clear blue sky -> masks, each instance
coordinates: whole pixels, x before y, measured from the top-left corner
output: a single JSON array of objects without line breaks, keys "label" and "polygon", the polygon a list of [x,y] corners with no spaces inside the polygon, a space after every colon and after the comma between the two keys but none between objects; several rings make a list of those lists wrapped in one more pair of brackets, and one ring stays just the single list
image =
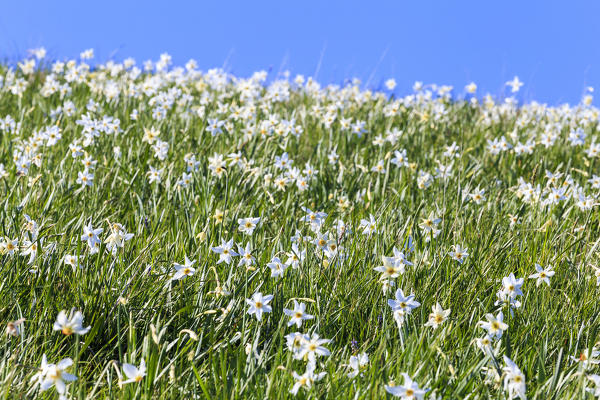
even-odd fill
[{"label": "clear blue sky", "polygon": [[407,93],[416,79],[427,83],[450,84],[460,91],[472,80],[479,84],[478,94],[488,91],[495,95],[502,93],[504,83],[517,74],[525,84],[520,95],[523,100],[535,99],[553,104],[579,101],[584,87],[590,85],[600,91],[600,1],[420,1],[266,1],[144,1],[116,0],[41,1],[16,0],[3,2],[0,18],[0,56],[14,58],[37,46],[45,46],[53,58],[76,57],[82,49],[94,47],[98,61],[105,61],[110,57],[120,60],[132,55],[139,63],[147,59],[157,59],[161,52],[170,52],[175,63],[181,65],[191,58],[197,59],[201,69],[225,65],[229,71],[243,76],[260,69],[283,70],[317,76],[319,81],[340,83],[344,78],[357,77],[378,85],[384,78],[393,77],[398,81],[398,92]]}]

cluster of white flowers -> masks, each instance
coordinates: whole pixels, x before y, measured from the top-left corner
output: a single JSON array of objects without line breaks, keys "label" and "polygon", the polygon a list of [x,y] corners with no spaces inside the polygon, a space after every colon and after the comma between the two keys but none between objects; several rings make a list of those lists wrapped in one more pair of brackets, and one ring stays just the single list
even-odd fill
[{"label": "cluster of white flowers", "polygon": [[[0,192],[2,196],[0,264],[27,265],[23,275],[37,279],[73,273],[74,281],[106,264],[108,292],[120,292],[117,304],[126,304],[130,288],[158,283],[152,296],[166,299],[165,314],[172,314],[180,294],[187,305],[177,314],[194,313],[232,331],[231,341],[208,344],[207,355],[230,345],[246,346],[250,364],[273,359],[258,352],[278,347],[288,358],[289,393],[321,398],[331,361],[349,349],[341,341],[349,332],[324,317],[326,307],[339,307],[342,313],[356,312],[333,292],[348,290],[343,280],[363,278],[355,290],[364,292],[378,314],[377,330],[391,329],[402,351],[412,335],[434,340],[434,348],[451,336],[456,325],[467,326],[486,374],[511,398],[526,399],[525,375],[513,361],[528,362],[506,345],[531,298],[553,290],[568,273],[564,264],[582,262],[577,274],[590,273],[600,287],[600,268],[594,266],[598,241],[579,232],[596,232],[600,176],[597,171],[600,143],[597,128],[600,117],[589,89],[579,105],[551,107],[534,102],[521,105],[517,97],[523,83],[516,77],[506,83],[510,97],[477,96],[478,84],[471,82],[453,99],[453,87],[415,83],[414,93],[401,97],[389,96],[397,81],[387,79],[384,92],[362,88],[358,80],[323,87],[313,79],[285,74],[272,78],[263,70],[243,79],[219,69],[200,71],[195,60],[175,68],[168,53],[138,66],[133,59],[89,66],[94,50],[83,51],[78,60],[48,62],[42,47],[14,67],[0,66],[0,99],[20,105],[0,110]],[[515,233],[505,247],[530,246],[530,233],[548,232],[534,258],[495,275],[503,256],[488,251],[495,243],[483,229]],[[42,392],[53,387],[65,398],[68,384],[78,379],[67,371],[78,359],[65,358],[52,365],[45,355],[33,380]],[[423,399],[429,392],[411,378],[432,387],[424,368],[407,365],[401,383],[378,388],[403,399]],[[353,344],[343,377],[357,383],[385,349]],[[464,307],[451,303],[439,287],[456,283],[486,285],[486,299],[479,299],[466,318]],[[85,328],[83,313],[60,311],[52,328],[67,336],[95,335],[103,326],[95,320]],[[119,368],[119,383],[141,382],[146,375],[146,360],[131,352]],[[7,325],[8,338],[23,337],[30,318],[17,300],[19,313]],[[600,362],[596,345],[573,357],[587,371]],[[548,247],[559,248],[567,237],[574,238],[577,254],[570,258],[549,255]],[[590,373],[590,393],[600,398],[600,376]],[[326,292],[328,304],[304,287],[306,283]],[[464,229],[483,230],[477,243]],[[193,361],[206,342],[195,351],[185,348]],[[346,294],[362,303],[364,293]],[[224,333],[209,332],[204,339],[211,340]],[[550,236],[559,225],[559,237]],[[198,381],[205,379],[194,369]]]}]

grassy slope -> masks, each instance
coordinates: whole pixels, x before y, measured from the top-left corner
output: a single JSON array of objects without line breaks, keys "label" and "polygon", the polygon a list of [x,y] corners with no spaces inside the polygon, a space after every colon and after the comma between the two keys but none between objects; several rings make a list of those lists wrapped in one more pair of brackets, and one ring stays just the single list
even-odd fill
[{"label": "grassy slope", "polygon": [[[188,117],[175,105],[163,122],[152,121],[146,96],[108,101],[82,84],[74,86],[70,98],[79,110],[77,117],[61,117],[58,121],[63,137],[57,145],[42,149],[42,168],[32,167],[27,176],[16,178],[12,156],[16,137],[2,132],[0,156],[10,175],[0,182],[0,235],[21,237],[25,213],[41,224],[40,238],[57,244],[54,254],[34,262],[40,273],[30,274],[27,257],[0,256],[0,314],[5,321],[26,317],[23,337],[6,339],[0,347],[1,390],[8,398],[33,393],[29,381],[45,352],[53,362],[65,357],[79,358],[75,370],[80,379],[70,386],[73,397],[128,398],[135,395],[162,398],[285,398],[293,384],[290,371],[304,372],[305,365],[286,352],[284,335],[296,331],[282,311],[295,298],[303,298],[314,318],[297,331],[313,331],[330,340],[331,357],[319,359],[319,368],[328,374],[305,398],[380,398],[391,379],[401,383],[400,372],[408,372],[418,383],[444,398],[504,398],[502,387],[486,384],[480,368],[490,362],[471,342],[484,334],[476,323],[493,310],[501,278],[511,273],[524,278],[534,272],[534,263],[556,266],[550,288],[526,279],[522,307],[506,319],[510,329],[502,336],[499,354],[509,355],[526,374],[529,398],[578,398],[587,382],[568,358],[595,344],[599,327],[597,291],[589,264],[597,260],[592,248],[598,238],[598,212],[577,210],[572,200],[554,207],[524,204],[511,189],[520,177],[544,185],[543,171],[561,169],[583,185],[597,167],[580,149],[566,145],[566,130],[553,148],[538,146],[533,154],[518,157],[509,151],[496,156],[486,153],[486,140],[512,131],[516,118],[506,117],[488,127],[481,123],[482,111],[463,102],[447,103],[448,113],[440,122],[420,117],[434,104],[404,108],[393,119],[382,116],[383,100],[372,100],[360,105],[350,101],[343,115],[367,121],[368,133],[359,138],[334,126],[327,130],[310,109],[317,99],[295,91],[288,102],[272,104],[272,112],[286,119],[294,115],[305,131],[298,140],[293,136],[243,139],[240,121],[233,133],[213,137],[205,131],[206,118]],[[356,232],[343,242],[349,259],[326,267],[313,245],[306,245],[308,256],[299,270],[287,269],[283,279],[273,280],[266,265],[272,257],[289,251],[296,228],[309,235],[300,206],[329,213],[326,228],[339,216]],[[414,266],[397,280],[397,286],[414,293],[421,304],[406,321],[401,338],[386,301],[393,293],[383,294],[375,268],[394,246],[402,247],[410,234],[415,240]],[[98,161],[93,187],[81,190],[75,181],[82,164],[68,155],[68,145],[82,133],[75,123],[91,95],[102,107],[97,114],[119,117],[123,132],[113,136],[102,134],[87,151]],[[45,99],[39,92],[42,77],[37,77],[21,99],[6,92],[0,94],[0,109],[22,123],[20,138],[52,123],[47,114],[62,103],[57,94]],[[104,252],[84,258],[85,269],[74,270],[61,262],[65,254],[87,254],[80,239],[84,225],[89,222],[108,231],[107,221],[123,223],[135,236],[116,257]],[[307,160],[320,171],[308,190],[301,193],[293,184],[285,191],[264,187],[264,171],[275,174],[274,157],[286,151],[300,168]],[[236,265],[216,264],[217,257],[209,248],[229,239],[252,244],[258,267],[254,272]],[[426,191],[416,188],[417,170],[433,171],[445,147],[455,140],[462,150],[449,180],[436,180]],[[73,307],[82,310],[92,331],[78,339],[51,330],[59,310]],[[210,175],[207,159],[215,153],[227,154],[237,149],[254,162],[254,173],[230,167],[222,179]],[[118,388],[113,360],[138,364],[144,358],[150,368],[142,383]],[[274,295],[273,310],[259,323],[247,314],[244,300],[257,291]],[[168,159],[159,163],[148,144],[142,143],[143,129],[155,125],[170,146]],[[433,210],[443,219],[441,236],[427,244],[417,223]],[[172,262],[182,262],[185,255],[198,262],[195,276],[168,285]],[[201,163],[189,189],[177,189],[175,183],[185,169],[183,155],[192,152]],[[360,378],[346,378],[348,358],[358,350],[368,352],[371,362]],[[436,331],[423,326],[434,303],[453,309],[449,319]],[[373,146],[373,137],[395,126],[405,132],[396,145]],[[397,168],[390,163],[390,151],[404,147],[417,168]],[[237,231],[237,219],[254,216],[264,219],[250,238]],[[460,201],[462,189],[485,188],[487,200],[481,205]],[[369,237],[360,234],[359,221],[371,213],[377,218],[379,232]],[[471,255],[462,266],[447,256],[452,244],[467,246]],[[162,185],[150,185],[145,177],[149,165],[165,168]],[[227,297],[215,297],[216,278],[233,293]],[[369,171],[379,159],[385,159],[387,172],[380,175]],[[337,146],[340,164],[328,165],[327,154]],[[510,229],[508,214],[519,214],[523,224]],[[246,343],[255,343],[260,357],[246,356]],[[216,209],[227,211],[222,225],[212,218]],[[347,210],[336,205],[343,194],[351,201]],[[193,85],[185,85],[196,102],[201,94]],[[213,92],[206,114],[215,113],[216,97]],[[141,109],[138,121],[129,120],[132,108]],[[111,155],[115,144],[123,150],[120,160]],[[194,330],[199,340],[191,340],[181,329]],[[362,189],[368,189],[362,201],[355,198]],[[224,96],[225,103],[237,99],[234,94]],[[224,319],[221,309],[232,308]],[[259,109],[258,120],[267,116]]]}]

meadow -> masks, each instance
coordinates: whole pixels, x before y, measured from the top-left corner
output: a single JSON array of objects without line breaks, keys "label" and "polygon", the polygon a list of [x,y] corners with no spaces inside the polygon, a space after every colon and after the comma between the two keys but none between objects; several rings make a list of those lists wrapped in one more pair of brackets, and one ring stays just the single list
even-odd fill
[{"label": "meadow", "polygon": [[591,399],[600,396],[599,296],[599,176],[598,109],[593,106],[593,88],[586,89],[580,104],[555,106],[521,101],[519,78],[507,82],[503,95],[480,94],[474,82],[462,88],[416,82],[410,94],[398,94],[392,78],[371,90],[355,79],[339,85],[322,85],[310,77],[259,72],[242,78],[218,69],[199,71],[194,60],[179,68],[164,53],[157,62],[94,62],[91,49],[76,60],[48,62],[39,48],[16,65],[0,64],[0,313],[6,332],[0,345],[0,391],[2,398],[219,399],[311,398],[328,399]]}]

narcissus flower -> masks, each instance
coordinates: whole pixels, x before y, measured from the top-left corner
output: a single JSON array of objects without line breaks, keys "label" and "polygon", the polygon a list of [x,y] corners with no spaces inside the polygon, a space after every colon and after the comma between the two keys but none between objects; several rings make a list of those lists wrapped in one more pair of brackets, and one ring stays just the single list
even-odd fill
[{"label": "narcissus flower", "polygon": [[123,364],[123,371],[125,375],[126,375],[128,379],[120,383],[125,384],[135,382],[141,382],[146,375],[146,365],[144,360],[142,360],[139,367],[135,367],[134,365],[126,363]]},{"label": "narcissus flower", "polygon": [[191,276],[195,273],[195,269],[193,266],[197,260],[191,261],[185,256],[184,264],[182,265],[174,262],[175,273],[171,279],[174,280],[178,280],[186,277]]},{"label": "narcissus flower", "polygon": [[259,322],[262,318],[263,313],[268,313],[272,311],[272,307],[267,304],[273,299],[273,295],[267,295],[263,296],[261,292],[256,292],[250,299],[246,299],[246,302],[250,307],[247,313],[251,315],[254,314]]},{"label": "narcissus flower", "polygon": [[89,332],[90,326],[83,328],[83,322],[84,316],[80,311],[76,311],[72,310],[67,316],[67,311],[63,310],[58,313],[57,319],[53,326],[53,330],[60,331],[67,336],[72,334],[83,335]]}]

